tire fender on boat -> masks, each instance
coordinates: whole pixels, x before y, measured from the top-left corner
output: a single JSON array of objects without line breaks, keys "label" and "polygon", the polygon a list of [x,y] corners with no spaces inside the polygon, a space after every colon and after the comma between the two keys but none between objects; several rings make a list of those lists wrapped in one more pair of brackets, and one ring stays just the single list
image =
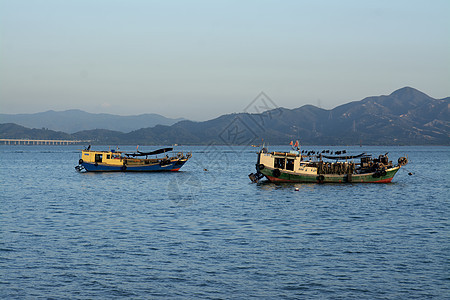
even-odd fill
[{"label": "tire fender on boat", "polygon": [[273,172],[272,171],[274,177],[279,177],[281,175],[281,171],[278,169],[274,169]]},{"label": "tire fender on boat", "polygon": [[83,159],[79,159],[79,164],[81,165],[83,163]]},{"label": "tire fender on boat", "polygon": [[407,164],[408,164],[408,159],[405,157],[400,157],[398,160],[398,165],[403,166]]},{"label": "tire fender on boat", "polygon": [[263,170],[265,168],[264,164],[259,164],[258,166],[259,170]]},{"label": "tire fender on boat", "polygon": [[348,182],[352,182],[352,176],[353,176],[350,172],[348,175],[347,173],[346,181]]},{"label": "tire fender on boat", "polygon": [[317,179],[319,183],[323,183],[325,178],[323,175],[319,175],[318,177],[317,175]]}]

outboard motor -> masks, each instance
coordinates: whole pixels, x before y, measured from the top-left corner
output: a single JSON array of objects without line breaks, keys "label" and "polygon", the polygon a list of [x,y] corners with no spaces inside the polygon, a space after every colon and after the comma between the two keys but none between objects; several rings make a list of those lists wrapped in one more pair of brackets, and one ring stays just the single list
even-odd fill
[{"label": "outboard motor", "polygon": [[252,173],[248,175],[249,179],[253,182],[251,183],[256,183],[265,176],[259,171],[264,168],[264,165],[262,164],[256,164],[256,173]]}]

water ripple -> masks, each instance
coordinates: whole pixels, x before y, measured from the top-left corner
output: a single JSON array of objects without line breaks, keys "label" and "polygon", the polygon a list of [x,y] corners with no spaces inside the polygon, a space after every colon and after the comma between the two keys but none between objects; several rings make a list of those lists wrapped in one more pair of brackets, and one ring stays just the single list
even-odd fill
[{"label": "water ripple", "polygon": [[[205,154],[205,147],[191,147],[198,159],[190,161],[180,173],[138,174],[78,174],[73,168],[79,158],[76,146],[1,146],[0,151],[2,187],[0,197],[0,298],[42,298],[56,299],[129,298],[202,298],[213,299],[236,298],[296,299],[315,298],[350,299],[446,299],[450,294],[449,258],[450,210],[447,198],[449,182],[436,182],[435,178],[449,178],[449,168],[437,170],[421,167],[438,163],[448,166],[450,161],[448,147],[370,147],[365,152],[390,152],[392,156],[408,154],[411,162],[406,168],[416,176],[408,176],[406,172],[399,172],[392,185],[339,185],[248,183],[247,174],[253,171],[255,153],[238,148],[217,148],[234,161],[224,165],[218,162],[206,172],[198,162]],[[177,189],[170,188],[170,184],[178,184]]]}]

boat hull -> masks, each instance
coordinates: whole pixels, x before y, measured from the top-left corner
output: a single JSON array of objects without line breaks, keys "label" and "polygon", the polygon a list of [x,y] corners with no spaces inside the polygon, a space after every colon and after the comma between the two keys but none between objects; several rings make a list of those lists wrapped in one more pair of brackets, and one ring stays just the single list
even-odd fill
[{"label": "boat hull", "polygon": [[187,161],[177,161],[162,165],[160,164],[151,164],[129,165],[112,165],[100,163],[93,163],[84,162],[80,165],[88,172],[155,172],[174,171],[178,171]]},{"label": "boat hull", "polygon": [[382,176],[374,172],[373,173],[357,174],[305,174],[290,172],[285,170],[281,171],[279,176],[274,176],[278,175],[276,171],[274,175],[274,173],[274,169],[267,167],[259,171],[270,181],[283,183],[281,182],[300,183],[387,183],[391,182],[394,176],[400,168],[398,166],[386,170],[386,174]]}]

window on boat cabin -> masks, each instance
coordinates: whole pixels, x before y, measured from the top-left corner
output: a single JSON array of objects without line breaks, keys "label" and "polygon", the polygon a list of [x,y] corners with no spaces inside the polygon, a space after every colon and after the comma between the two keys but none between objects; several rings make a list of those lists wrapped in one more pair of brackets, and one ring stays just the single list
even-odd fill
[{"label": "window on boat cabin", "polygon": [[285,167],[285,158],[275,158],[274,163],[274,168],[284,169]]},{"label": "window on boat cabin", "polygon": [[294,159],[287,159],[286,168],[288,170],[289,170],[293,171],[294,169]]},{"label": "window on boat cabin", "polygon": [[95,154],[95,162],[102,162],[102,154]]},{"label": "window on boat cabin", "polygon": [[112,158],[111,157],[108,153],[107,158],[108,159]]}]

